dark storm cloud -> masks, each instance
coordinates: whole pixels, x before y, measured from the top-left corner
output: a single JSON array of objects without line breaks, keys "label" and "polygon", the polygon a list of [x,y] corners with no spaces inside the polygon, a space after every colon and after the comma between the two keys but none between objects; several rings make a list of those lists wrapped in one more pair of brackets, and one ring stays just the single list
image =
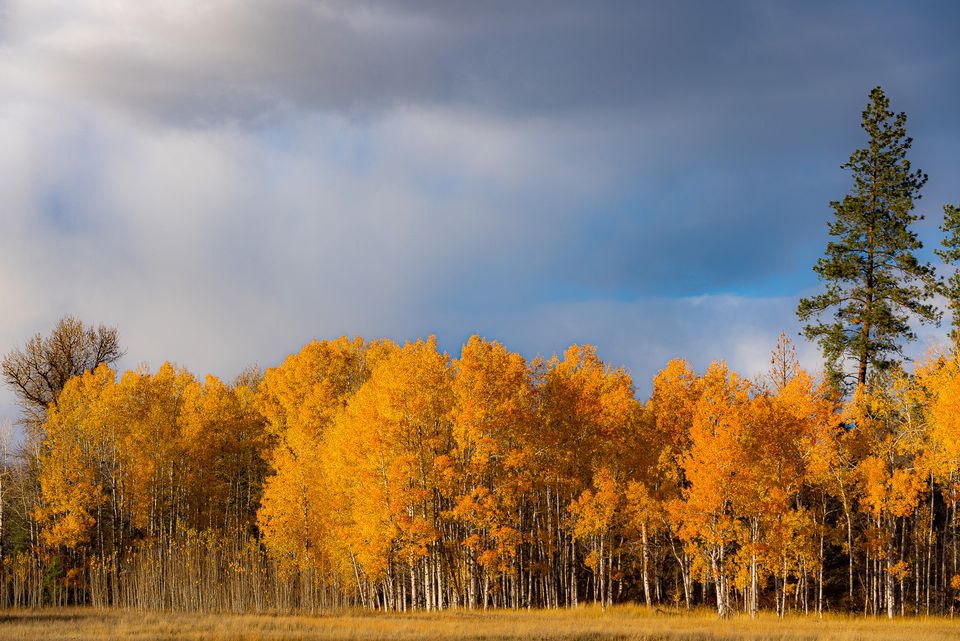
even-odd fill
[{"label": "dark storm cloud", "polygon": [[[35,10],[14,11],[6,40],[13,46],[27,46],[38,65],[46,65],[76,89],[164,117],[202,123],[229,117],[257,117],[276,109],[341,110],[362,114],[404,105],[439,104],[535,118],[580,111],[607,111],[666,123],[684,120],[696,128],[751,121],[761,109],[812,108],[819,116],[830,112],[822,100],[854,84],[858,96],[874,82],[893,79],[909,85],[939,76],[937,66],[956,69],[957,53],[950,29],[960,17],[956,3],[584,2],[310,2],[279,0],[267,3],[211,2],[187,10],[146,3],[116,11],[70,12],[52,18]],[[773,123],[759,121],[760,134]]]}]

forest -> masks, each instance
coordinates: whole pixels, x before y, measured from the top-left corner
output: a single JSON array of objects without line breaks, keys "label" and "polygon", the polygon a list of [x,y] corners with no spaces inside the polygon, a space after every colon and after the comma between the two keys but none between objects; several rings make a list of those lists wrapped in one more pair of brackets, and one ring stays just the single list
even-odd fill
[{"label": "forest", "polygon": [[[312,342],[261,377],[251,372],[231,384],[173,367],[115,373],[106,363],[68,381],[29,447],[34,454],[4,468],[3,573],[0,598],[12,606],[82,603],[177,609],[256,611],[278,608],[318,609],[357,606],[380,609],[575,607],[579,602],[710,605],[720,612],[852,610],[901,614],[953,612],[959,593],[957,500],[960,496],[960,363],[954,354],[929,358],[910,375],[898,370],[842,401],[830,385],[801,370],[785,335],[773,350],[770,373],[751,382],[717,361],[700,374],[678,358],[656,375],[650,397],[641,403],[629,375],[601,361],[592,347],[573,345],[563,355],[528,362],[498,343],[473,336],[455,359],[438,350],[435,339],[399,344],[357,338]],[[68,320],[57,331],[79,328]]]},{"label": "forest", "polygon": [[[960,359],[956,328],[943,348],[911,363],[902,353],[918,322],[939,322],[938,300],[955,313],[960,291],[957,275],[944,280],[919,258],[913,205],[927,177],[909,165],[905,122],[878,87],[871,93],[862,124],[870,142],[844,165],[855,177],[851,193],[833,204],[832,240],[815,269],[825,289],[797,307],[806,338],[823,348],[823,371],[802,370],[792,340],[783,332],[771,350],[769,372],[738,374],[719,359],[700,372],[680,357],[664,364],[642,399],[629,372],[601,359],[595,346],[576,343],[558,355],[527,359],[495,340],[472,335],[457,355],[444,352],[434,337],[406,342],[345,337],[310,342],[273,368],[251,368],[232,381],[199,377],[171,363],[121,372],[113,368],[123,354],[118,329],[65,316],[47,337],[38,335],[3,358],[3,377],[21,402],[21,439],[6,436],[0,454],[0,606],[91,605],[190,611],[322,611],[358,608],[382,611],[555,608],[635,602],[649,607],[714,608],[718,616],[839,612],[888,616],[953,614],[960,603]],[[960,209],[947,205],[938,255],[948,267],[960,258]]]}]

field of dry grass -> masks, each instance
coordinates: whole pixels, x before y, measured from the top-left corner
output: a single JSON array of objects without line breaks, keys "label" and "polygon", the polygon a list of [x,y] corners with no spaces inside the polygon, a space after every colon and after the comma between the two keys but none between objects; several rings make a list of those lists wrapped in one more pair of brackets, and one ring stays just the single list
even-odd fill
[{"label": "field of dry grass", "polygon": [[814,618],[790,618],[781,622],[768,614],[755,621],[741,617],[719,622],[710,612],[689,613],[648,612],[641,608],[619,607],[604,613],[590,607],[572,611],[497,612],[493,613],[450,612],[438,614],[385,615],[364,613],[317,616],[295,615],[232,615],[96,610],[79,608],[0,612],[0,640],[72,641],[137,640],[245,641],[436,640],[510,640],[528,639],[588,640],[697,640],[868,641],[952,641],[960,639],[960,620],[930,618],[888,620],[867,618],[830,616],[821,621]]}]

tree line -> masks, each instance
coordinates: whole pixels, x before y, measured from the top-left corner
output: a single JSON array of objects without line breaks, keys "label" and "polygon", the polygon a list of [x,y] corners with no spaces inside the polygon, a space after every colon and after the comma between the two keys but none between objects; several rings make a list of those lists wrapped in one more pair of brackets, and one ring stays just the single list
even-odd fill
[{"label": "tree line", "polygon": [[[497,342],[473,336],[455,356],[441,351],[433,338],[404,343],[345,337],[311,343],[266,372],[253,368],[229,383],[210,376],[202,380],[174,365],[118,373],[113,367],[123,354],[116,329],[64,318],[46,338],[39,336],[3,358],[2,375],[21,401],[25,437],[18,447],[0,439],[0,605],[75,604],[246,611],[359,607],[387,610],[556,607],[638,601],[650,606],[713,607],[718,614],[838,610],[890,616],[953,613],[960,598],[957,504],[960,492],[960,358],[955,344],[909,368],[901,352],[918,322],[939,322],[934,296],[944,296],[953,312],[960,297],[958,276],[939,280],[931,266],[917,259],[914,204],[927,177],[910,166],[904,114],[894,114],[881,89],[872,91],[861,122],[870,142],[844,165],[855,176],[852,192],[835,204],[828,251],[815,267],[825,291],[801,301],[797,313],[824,352],[823,374],[806,373],[785,333],[772,348],[769,372],[747,378],[717,360],[701,373],[679,358],[655,375],[649,398],[639,399],[631,375],[602,361],[592,345],[573,345],[562,354],[528,360]],[[939,255],[948,266],[960,259],[960,210],[947,205]]]},{"label": "tree line", "polygon": [[780,336],[768,375],[748,381],[718,361],[699,374],[683,360],[673,360],[655,377],[649,399],[638,401],[630,375],[603,362],[592,347],[574,345],[562,355],[528,362],[500,344],[474,336],[453,359],[429,339],[404,344],[343,338],[311,343],[260,377],[252,373],[230,385],[171,366],[116,374],[106,363],[68,380],[17,464],[4,466],[4,508],[2,597],[9,604],[68,602],[155,607],[253,609],[360,606],[391,610],[506,607],[558,607],[637,600],[649,604],[717,607],[717,613],[838,609],[893,614],[952,613],[960,593],[956,504],[960,494],[960,360],[953,354],[932,358],[910,374],[896,369],[844,400],[829,383],[800,370],[788,338]]}]

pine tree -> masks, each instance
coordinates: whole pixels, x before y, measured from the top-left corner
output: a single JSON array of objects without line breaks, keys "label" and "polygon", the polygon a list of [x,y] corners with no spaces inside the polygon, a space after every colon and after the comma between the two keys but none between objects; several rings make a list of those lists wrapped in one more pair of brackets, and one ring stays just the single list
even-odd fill
[{"label": "pine tree", "polygon": [[[879,86],[871,91],[868,103],[862,114],[861,126],[869,137],[868,146],[854,151],[843,168],[851,170],[854,180],[853,190],[840,201],[831,202],[836,219],[828,225],[831,237],[824,255],[813,268],[825,285],[825,292],[801,300],[797,312],[807,338],[819,342],[835,384],[845,383],[844,364],[851,359],[857,366],[855,377],[857,384],[866,384],[869,370],[883,371],[893,364],[902,353],[902,342],[915,339],[910,321],[939,322],[939,311],[929,302],[934,292],[934,275],[931,265],[918,261],[915,252],[923,246],[910,226],[922,217],[914,212],[914,205],[928,177],[921,171],[912,169],[907,154],[913,143],[905,131],[906,114],[890,112],[888,99]],[[832,309],[832,318],[826,322],[818,318]]]},{"label": "pine tree", "polygon": [[[944,222],[940,228],[945,234],[941,249],[936,250],[936,253],[945,263],[960,267],[960,205],[944,205]],[[951,311],[953,328],[950,335],[956,345],[960,345],[960,271],[955,271],[943,285],[943,293],[946,297]]]}]

